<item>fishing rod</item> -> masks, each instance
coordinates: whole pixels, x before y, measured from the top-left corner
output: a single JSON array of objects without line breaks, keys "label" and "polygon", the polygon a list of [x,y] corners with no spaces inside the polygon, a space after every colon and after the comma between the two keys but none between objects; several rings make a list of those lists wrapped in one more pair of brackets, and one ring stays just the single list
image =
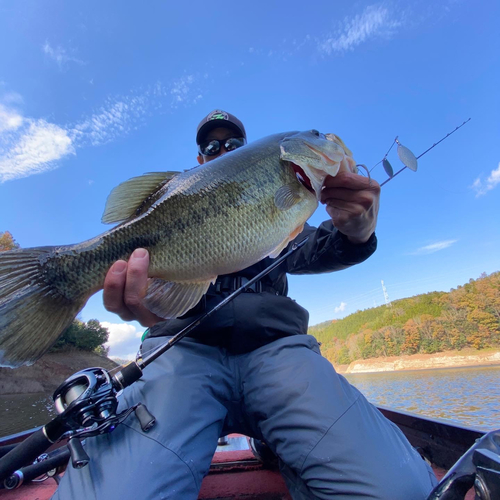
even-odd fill
[{"label": "fishing rod", "polygon": [[170,349],[211,316],[239,295],[249,289],[258,281],[282,264],[291,255],[306,244],[309,236],[298,242],[293,244],[289,251],[273,261],[269,266],[229,295],[213,308],[191,323],[144,358],[132,361],[119,369],[114,375],[100,367],[89,368],[78,372],[71,376],[56,389],[53,396],[55,407],[58,414],[54,419],[36,431],[24,441],[5,454],[0,460],[0,481],[7,487],[20,487],[26,475],[22,468],[27,463],[34,461],[52,445],[63,439],[68,439],[68,448],[73,467],[78,469],[87,465],[90,460],[81,443],[81,439],[111,432],[134,412],[144,432],[148,431],[155,425],[155,418],[141,402],[116,415],[118,404],[117,396],[125,389],[141,378],[145,368],[160,356]]},{"label": "fishing rod", "polygon": [[[53,398],[58,415],[51,421],[36,431],[28,438],[0,458],[0,480],[8,488],[19,487],[24,481],[35,476],[44,468],[36,464],[22,468],[26,463],[36,461],[53,444],[63,439],[68,439],[67,449],[74,468],[81,468],[87,465],[90,459],[83,448],[81,439],[111,432],[134,412],[144,432],[150,430],[155,424],[155,418],[141,402],[117,414],[118,402],[117,397],[124,390],[142,377],[143,369],[175,345],[212,315],[269,273],[307,242],[307,237],[295,244],[288,251],[260,273],[229,295],[212,309],[201,316],[145,357],[132,361],[120,368],[113,374],[102,368],[90,368],[77,372],[60,385],[54,393]],[[417,160],[468,122],[469,118],[417,157],[396,138],[383,159],[372,168],[382,163],[389,178],[379,186],[381,187],[407,167],[416,172]],[[387,158],[394,144],[398,144],[398,156],[405,166],[395,174]],[[69,456],[67,450],[63,457]]]}]

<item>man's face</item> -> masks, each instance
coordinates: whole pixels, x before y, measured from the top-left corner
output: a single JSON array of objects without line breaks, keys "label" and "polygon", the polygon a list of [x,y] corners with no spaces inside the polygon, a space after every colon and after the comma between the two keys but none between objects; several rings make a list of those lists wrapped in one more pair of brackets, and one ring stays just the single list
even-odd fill
[{"label": "man's face", "polygon": [[241,135],[231,129],[221,127],[212,130],[207,134],[202,142],[202,144],[209,142],[213,140],[217,140],[221,141],[221,145],[220,149],[218,153],[214,155],[208,156],[200,154],[197,157],[199,164],[203,164],[215,159],[228,152],[223,144],[227,139],[240,137]]}]

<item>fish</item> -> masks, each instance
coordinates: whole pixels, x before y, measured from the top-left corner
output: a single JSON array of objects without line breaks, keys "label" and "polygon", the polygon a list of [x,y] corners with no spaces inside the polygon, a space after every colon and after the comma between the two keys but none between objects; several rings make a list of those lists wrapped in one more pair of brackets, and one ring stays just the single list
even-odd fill
[{"label": "fish", "polygon": [[71,323],[90,297],[102,288],[107,271],[117,259],[127,260],[136,248],[146,248],[150,255],[149,278],[143,305],[162,318],[179,317],[195,306],[218,276],[237,272],[269,256],[275,258],[302,230],[305,223],[316,209],[325,177],[343,170],[356,172],[356,164],[350,151],[338,136],[312,131],[273,134],[194,168],[182,171],[151,172],[128,180],[114,188],[107,199],[102,222],[117,225],[98,236],[78,244],[17,249],[0,253],[0,366],[15,367],[32,364],[48,350]]}]

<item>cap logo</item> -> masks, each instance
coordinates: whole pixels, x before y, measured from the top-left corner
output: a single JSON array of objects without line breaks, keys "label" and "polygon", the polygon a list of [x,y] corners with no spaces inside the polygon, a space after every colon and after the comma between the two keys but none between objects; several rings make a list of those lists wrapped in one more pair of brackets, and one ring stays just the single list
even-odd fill
[{"label": "cap logo", "polygon": [[207,118],[207,122],[213,120],[221,119],[224,120],[228,120],[229,118],[228,114],[226,112],[219,110],[214,110]]}]

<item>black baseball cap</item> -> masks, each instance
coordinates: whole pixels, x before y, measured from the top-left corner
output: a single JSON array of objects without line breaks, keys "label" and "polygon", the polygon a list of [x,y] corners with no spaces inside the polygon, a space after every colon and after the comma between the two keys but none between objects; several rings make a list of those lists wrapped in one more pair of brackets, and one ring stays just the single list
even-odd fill
[{"label": "black baseball cap", "polygon": [[197,128],[196,141],[197,145],[199,145],[208,133],[212,130],[220,127],[232,129],[239,134],[246,139],[246,132],[242,122],[233,115],[225,111],[217,109],[208,114],[207,116],[202,119]]}]

